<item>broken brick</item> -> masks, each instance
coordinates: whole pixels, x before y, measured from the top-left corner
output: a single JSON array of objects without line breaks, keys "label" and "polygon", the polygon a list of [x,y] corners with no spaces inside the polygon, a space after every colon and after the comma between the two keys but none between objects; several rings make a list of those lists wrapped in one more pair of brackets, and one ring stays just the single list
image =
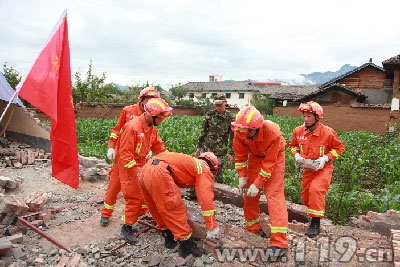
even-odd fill
[{"label": "broken brick", "polygon": [[44,222],[49,222],[47,221],[51,220],[51,211],[45,211],[47,212],[43,212],[39,214],[38,215],[38,219],[43,221]]},{"label": "broken brick", "polygon": [[1,256],[5,254],[13,248],[11,247],[13,247],[11,242],[7,240],[0,240],[0,254]]}]

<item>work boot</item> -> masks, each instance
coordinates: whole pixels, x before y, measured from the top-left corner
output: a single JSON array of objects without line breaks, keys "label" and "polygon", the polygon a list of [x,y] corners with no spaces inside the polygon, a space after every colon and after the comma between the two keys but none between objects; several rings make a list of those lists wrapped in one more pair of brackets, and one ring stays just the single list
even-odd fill
[{"label": "work boot", "polygon": [[195,257],[199,257],[203,254],[202,251],[198,248],[194,242],[193,237],[188,238],[190,239],[184,240],[180,240],[179,242],[180,246],[179,251],[179,256],[183,258],[185,258],[189,255],[191,254],[192,255]]},{"label": "work boot", "polygon": [[108,225],[110,221],[111,220],[107,217],[103,217],[103,215],[100,220],[100,225],[103,226],[108,226]]},{"label": "work boot", "polygon": [[320,233],[320,218],[318,217],[312,217],[312,219],[310,225],[305,234],[308,237],[312,238],[318,236]]},{"label": "work boot", "polygon": [[121,229],[121,234],[124,238],[129,244],[136,244],[138,241],[136,237],[134,236],[134,232],[131,225],[124,224]]},{"label": "work boot", "polygon": [[269,260],[272,262],[277,262],[286,261],[284,260],[287,254],[288,249],[286,248],[281,248],[276,246],[272,246],[267,248],[268,254],[270,256]]},{"label": "work boot", "polygon": [[166,230],[161,230],[162,236],[164,237],[165,241],[165,247],[169,249],[172,249],[176,247],[178,241],[174,240],[174,237],[172,233],[169,229],[164,229]]}]

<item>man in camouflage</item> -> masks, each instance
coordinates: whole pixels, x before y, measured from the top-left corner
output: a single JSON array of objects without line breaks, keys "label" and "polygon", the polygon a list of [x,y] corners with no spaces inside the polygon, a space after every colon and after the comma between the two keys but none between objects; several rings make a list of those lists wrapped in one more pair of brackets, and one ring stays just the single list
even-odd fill
[{"label": "man in camouflage", "polygon": [[233,138],[233,132],[231,128],[231,122],[235,120],[235,115],[226,109],[227,102],[224,95],[214,97],[214,105],[215,109],[207,112],[202,125],[202,131],[198,141],[197,149],[194,156],[198,156],[202,152],[212,151],[217,156],[220,164],[218,173],[215,176],[215,181],[219,183],[223,183],[223,166],[225,165],[227,156],[228,154],[228,159],[232,160],[232,155],[233,151],[231,147]]}]

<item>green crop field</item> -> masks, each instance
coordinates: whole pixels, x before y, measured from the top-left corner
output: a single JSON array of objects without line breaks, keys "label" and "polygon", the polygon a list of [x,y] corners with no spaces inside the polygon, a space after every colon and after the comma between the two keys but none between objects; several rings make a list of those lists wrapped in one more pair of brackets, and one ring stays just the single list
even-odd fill
[{"label": "green crop field", "polygon": [[[350,218],[365,213],[370,210],[380,212],[390,209],[400,210],[400,136],[393,134],[378,135],[364,132],[339,132],[339,136],[345,145],[346,151],[339,159],[335,160],[335,170],[331,188],[327,196],[327,217],[337,223],[347,223]],[[164,121],[159,128],[160,136],[164,140],[169,151],[191,154],[195,151],[197,140],[200,133],[203,117],[175,116]],[[95,156],[99,158],[106,158],[107,142],[110,130],[115,124],[117,120],[105,119],[82,119],[77,121],[79,149],[80,154],[86,156]],[[287,200],[301,204],[300,191],[301,173],[300,169],[295,167],[293,158],[287,147],[286,158],[285,187]],[[303,123],[301,119],[285,116],[266,116],[266,118],[279,124],[281,128],[282,134],[289,144],[292,130]],[[232,165],[224,173],[225,182],[237,187],[237,177]]]}]

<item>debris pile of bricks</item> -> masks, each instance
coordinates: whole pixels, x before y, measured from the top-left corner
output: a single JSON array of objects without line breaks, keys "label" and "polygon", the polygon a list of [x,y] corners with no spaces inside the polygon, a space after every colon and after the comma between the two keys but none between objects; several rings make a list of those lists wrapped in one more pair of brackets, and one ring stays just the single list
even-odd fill
[{"label": "debris pile of bricks", "polygon": [[391,239],[393,254],[393,262],[395,267],[400,267],[400,230],[393,230],[392,228],[391,233]]},{"label": "debris pile of bricks", "polygon": [[[22,242],[23,236],[27,231],[27,227],[18,221],[18,217],[27,214],[28,212],[39,211],[52,195],[48,193],[40,193],[36,192],[25,198],[25,200],[13,195],[7,195],[1,194],[0,197],[0,255],[3,255],[13,248],[13,244]],[[51,212],[41,213],[35,216],[30,217],[31,223],[38,227],[51,219]]]},{"label": "debris pile of bricks", "polygon": [[3,138],[2,139],[1,143],[4,148],[0,148],[0,167],[10,167],[21,168],[25,165],[32,165],[49,161],[50,159],[50,153],[46,153],[43,149],[36,148],[32,148],[28,145],[15,142],[11,142]]},{"label": "debris pile of bricks", "polygon": [[384,213],[380,213],[369,211],[366,215],[362,215],[352,220],[352,223],[356,225],[361,228],[378,233],[389,238],[390,238],[392,229],[396,230],[400,230],[400,211],[389,210]]},{"label": "debris pile of bricks", "polygon": [[22,177],[12,178],[5,176],[0,175],[0,193],[4,193],[9,190],[13,190],[18,189],[23,182],[24,180]]},{"label": "debris pile of bricks", "polygon": [[95,157],[87,157],[79,156],[80,170],[80,176],[83,181],[94,182],[100,181],[104,181],[108,179],[108,173],[111,167],[105,160],[102,160]]}]

